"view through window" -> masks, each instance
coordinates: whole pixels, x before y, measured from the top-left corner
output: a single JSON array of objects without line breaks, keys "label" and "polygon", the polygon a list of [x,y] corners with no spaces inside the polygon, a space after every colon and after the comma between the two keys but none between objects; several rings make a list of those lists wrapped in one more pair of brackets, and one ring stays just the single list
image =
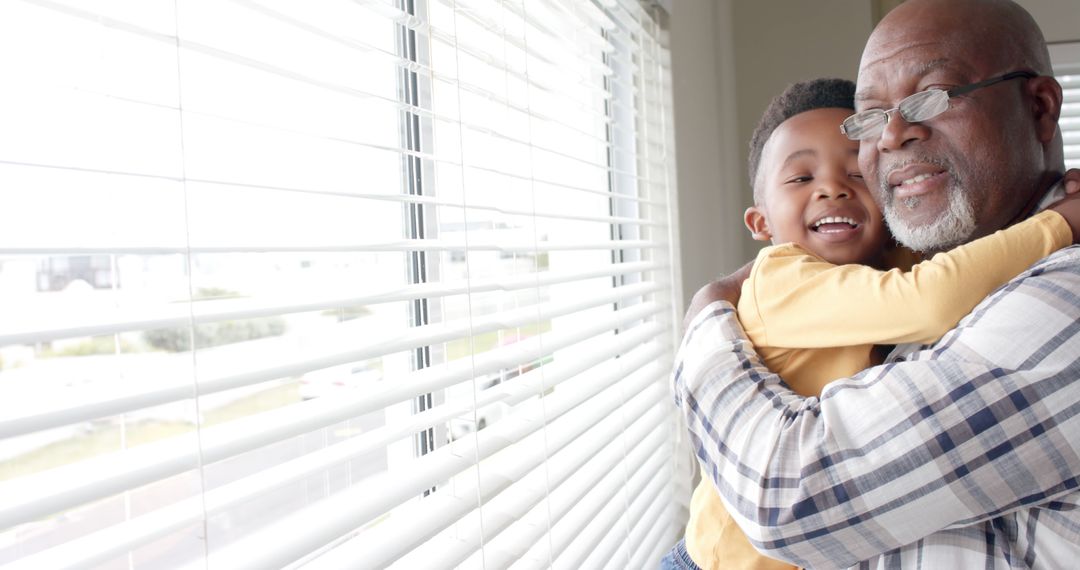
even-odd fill
[{"label": "view through window", "polygon": [[1066,168],[1080,168],[1080,42],[1053,43],[1049,47],[1055,75],[1063,89],[1063,104],[1059,123],[1063,136]]},{"label": "view through window", "polygon": [[0,6],[0,48],[27,56],[0,60],[9,87],[0,92],[0,182],[6,199],[0,233],[0,562],[29,567],[418,567],[592,566],[602,560],[633,566],[658,558],[676,533],[674,456],[678,436],[666,389],[679,322],[669,64],[661,13],[630,0],[377,0],[298,3],[281,0],[17,0]]}]

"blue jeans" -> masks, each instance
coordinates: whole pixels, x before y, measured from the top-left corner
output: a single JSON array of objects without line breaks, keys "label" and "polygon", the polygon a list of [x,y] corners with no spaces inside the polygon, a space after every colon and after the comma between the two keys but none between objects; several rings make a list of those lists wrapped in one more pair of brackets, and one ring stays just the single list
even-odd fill
[{"label": "blue jeans", "polygon": [[681,539],[660,562],[660,570],[701,570],[691,559],[686,549],[685,539]]}]

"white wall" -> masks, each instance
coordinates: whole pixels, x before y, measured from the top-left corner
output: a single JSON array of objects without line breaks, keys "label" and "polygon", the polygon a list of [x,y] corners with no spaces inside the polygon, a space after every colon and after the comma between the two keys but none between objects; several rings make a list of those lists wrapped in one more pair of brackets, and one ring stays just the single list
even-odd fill
[{"label": "white wall", "polygon": [[679,198],[679,220],[682,279],[685,304],[700,286],[719,275],[738,267],[744,257],[743,230],[735,212],[741,212],[741,167],[738,163],[738,133],[735,123],[737,114],[733,64],[735,56],[727,23],[730,6],[729,0],[680,0],[674,4],[670,20],[674,108]]},{"label": "white wall", "polygon": [[1015,1],[1029,11],[1040,26],[1047,41],[1054,42],[1080,41],[1080,0],[1017,0]]},{"label": "white wall", "polygon": [[[862,49],[873,27],[871,2],[846,0],[815,0],[811,2],[792,0],[761,0],[752,2],[734,1],[735,84],[737,93],[739,156],[738,163],[742,173],[742,203],[744,208],[752,205],[751,186],[745,173],[748,154],[748,142],[761,115],[771,99],[793,82],[822,77],[855,79]],[[748,260],[762,244],[749,242],[749,247],[743,251]]]},{"label": "white wall", "polygon": [[[742,212],[751,202],[750,186],[746,179],[747,141],[768,101],[792,81],[827,76],[854,79],[862,47],[872,28],[875,12],[892,3],[888,0],[678,0],[673,3],[670,21],[679,197],[680,242],[685,303],[702,284],[751,260],[760,244],[751,241],[742,224]],[[1036,18],[1049,42],[1080,41],[1080,0],[1017,0]]]},{"label": "white wall", "polygon": [[825,76],[854,78],[863,43],[871,30],[871,0],[757,0],[679,0],[674,3],[670,22],[673,69],[681,251],[685,303],[702,284],[751,260],[760,244],[751,240],[742,223],[742,211],[751,204],[751,190],[746,173],[747,141],[768,101],[792,81]]}]

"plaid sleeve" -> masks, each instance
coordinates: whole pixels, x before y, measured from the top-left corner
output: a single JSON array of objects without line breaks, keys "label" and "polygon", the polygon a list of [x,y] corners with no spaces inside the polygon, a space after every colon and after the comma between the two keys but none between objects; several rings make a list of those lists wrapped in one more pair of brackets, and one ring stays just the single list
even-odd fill
[{"label": "plaid sleeve", "polygon": [[[971,527],[1030,506],[1052,502],[1080,488],[1080,296],[1080,249],[1073,247],[1049,257],[987,298],[936,345],[905,360],[869,369],[858,376],[829,384],[820,399],[798,397],[760,363],[728,303],[713,303],[694,318],[683,341],[672,379],[676,401],[684,413],[699,460],[752,542],[766,554],[808,567],[848,566],[916,542],[937,532]],[[1060,534],[1044,533],[1048,540],[1070,540]],[[991,551],[987,544],[958,547],[979,550]]]}]

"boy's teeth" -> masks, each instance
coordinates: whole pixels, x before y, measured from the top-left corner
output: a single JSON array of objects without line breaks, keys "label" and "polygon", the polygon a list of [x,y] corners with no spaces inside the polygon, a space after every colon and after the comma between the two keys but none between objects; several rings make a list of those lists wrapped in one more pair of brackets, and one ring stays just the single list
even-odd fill
[{"label": "boy's teeth", "polygon": [[901,181],[899,185],[904,186],[902,185],[914,184],[922,181],[932,177],[934,174],[921,174],[912,178]]},{"label": "boy's teeth", "polygon": [[846,223],[852,226],[858,226],[857,222],[853,219],[849,217],[826,217],[814,223],[813,227],[817,228],[824,224],[837,223]]}]

